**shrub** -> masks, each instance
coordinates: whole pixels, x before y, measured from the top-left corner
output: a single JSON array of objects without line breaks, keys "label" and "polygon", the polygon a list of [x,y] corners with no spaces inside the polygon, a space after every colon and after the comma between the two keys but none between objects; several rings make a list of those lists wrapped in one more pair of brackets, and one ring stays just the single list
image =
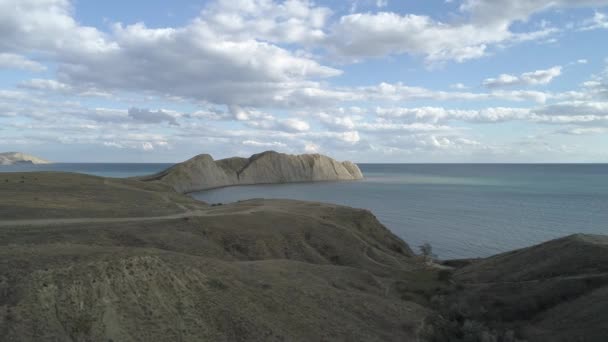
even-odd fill
[{"label": "shrub", "polygon": [[421,254],[425,259],[430,261],[435,259],[436,257],[437,256],[433,253],[431,244],[427,242],[426,241],[423,245],[419,246],[419,249]]}]

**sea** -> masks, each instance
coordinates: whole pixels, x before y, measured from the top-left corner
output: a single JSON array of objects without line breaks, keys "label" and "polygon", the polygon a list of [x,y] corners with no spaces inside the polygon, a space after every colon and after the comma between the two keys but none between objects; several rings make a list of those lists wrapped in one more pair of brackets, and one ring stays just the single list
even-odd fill
[{"label": "sea", "polygon": [[[430,243],[437,258],[450,259],[484,257],[575,233],[608,234],[608,164],[358,164],[366,178],[361,181],[258,185],[222,188],[191,194],[194,198],[210,203],[226,203],[253,198],[284,198],[334,203],[371,210],[382,223],[394,233],[409,243],[414,250],[424,243]],[[0,172],[23,171],[69,171],[111,177],[127,177],[156,173],[172,164],[67,164],[0,166]]]}]

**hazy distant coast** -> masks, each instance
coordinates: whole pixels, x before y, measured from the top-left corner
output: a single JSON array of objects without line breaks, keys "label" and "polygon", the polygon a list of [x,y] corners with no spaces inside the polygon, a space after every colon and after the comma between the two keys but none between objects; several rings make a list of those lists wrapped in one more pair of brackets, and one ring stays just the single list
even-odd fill
[{"label": "hazy distant coast", "polygon": [[23,153],[19,152],[5,152],[0,154],[0,165],[5,165],[28,164],[48,164],[52,162],[40,158]]}]

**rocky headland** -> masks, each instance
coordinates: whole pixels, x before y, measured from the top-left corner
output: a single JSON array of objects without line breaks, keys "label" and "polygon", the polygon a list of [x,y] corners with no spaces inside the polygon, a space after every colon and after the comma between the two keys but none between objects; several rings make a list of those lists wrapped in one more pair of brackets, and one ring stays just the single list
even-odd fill
[{"label": "rocky headland", "polygon": [[209,154],[202,154],[174,166],[157,174],[139,178],[143,181],[157,181],[169,185],[177,192],[186,193],[221,187],[240,185],[327,181],[342,181],[363,179],[363,175],[357,165],[351,162],[339,162],[329,157],[317,154],[289,155],[272,151],[268,151],[245,158],[235,157],[215,161]]}]

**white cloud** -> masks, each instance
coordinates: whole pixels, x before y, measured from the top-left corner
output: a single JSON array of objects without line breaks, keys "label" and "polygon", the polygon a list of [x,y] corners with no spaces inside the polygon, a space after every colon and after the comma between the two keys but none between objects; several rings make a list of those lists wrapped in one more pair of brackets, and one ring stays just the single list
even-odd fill
[{"label": "white cloud", "polygon": [[352,143],[352,144],[356,143],[360,141],[360,137],[358,132],[356,131],[350,131],[348,132],[344,132],[338,135],[338,138],[343,141],[348,143]]},{"label": "white cloud", "polygon": [[273,141],[269,142],[264,142],[253,140],[246,140],[241,144],[258,148],[284,148],[288,146],[285,143]]},{"label": "white cloud", "polygon": [[310,130],[310,125],[305,121],[295,118],[290,118],[279,121],[281,126],[283,126],[287,131],[291,131],[302,132]]},{"label": "white cloud", "polygon": [[608,128],[604,127],[592,127],[588,128],[582,127],[576,127],[572,128],[568,128],[557,131],[556,133],[570,135],[577,135],[575,136],[584,135],[590,135],[603,134],[608,133]]},{"label": "white cloud", "polygon": [[28,59],[23,56],[17,54],[11,53],[0,53],[0,69],[19,69],[26,70],[34,72],[40,72],[46,70],[45,66],[35,61]]},{"label": "white cloud", "polygon": [[[339,63],[373,57],[406,54],[419,56],[430,64],[479,58],[516,43],[553,38],[558,30],[551,23],[534,21],[515,26],[516,22],[529,20],[534,13],[568,7],[605,5],[608,1],[521,1],[463,0],[459,12],[444,16],[430,16],[385,12],[386,1],[364,0],[359,2],[368,12],[339,16],[309,0],[220,0],[208,2],[195,19],[177,27],[150,27],[143,23],[107,23],[107,32],[78,23],[68,0],[0,0],[0,67],[42,72],[47,64],[56,77],[45,75],[18,83],[18,91],[0,90],[0,116],[3,141],[36,141],[40,143],[87,144],[116,149],[154,151],[158,153],[177,146],[200,152],[200,148],[240,152],[269,147],[294,152],[339,152],[359,156],[384,153],[468,153],[499,150],[476,135],[476,125],[525,120],[530,130],[550,129],[563,134],[604,134],[608,123],[608,76],[603,72],[588,80],[581,89],[558,93],[525,88],[497,89],[508,85],[521,87],[548,84],[561,74],[561,67],[511,75],[506,74],[484,81],[489,90],[457,83],[446,90],[425,88],[400,82],[383,82],[369,86],[332,86],[332,77],[340,75]],[[97,108],[87,96],[104,96]],[[605,19],[597,13],[593,25]]]},{"label": "white cloud", "polygon": [[589,115],[594,116],[608,116],[608,102],[578,101],[568,101],[566,102],[562,102],[545,106],[535,110],[535,113],[539,115],[558,116],[585,116]]},{"label": "white cloud", "polygon": [[377,108],[375,112],[381,118],[397,119],[404,120],[408,122],[428,122],[436,124],[441,122],[454,121],[459,121],[479,123],[484,123],[499,122],[526,119],[530,115],[530,110],[526,108],[492,107],[479,110],[468,110],[448,109],[440,107],[398,108]]},{"label": "white cloud", "polygon": [[379,121],[373,122],[360,123],[357,127],[360,131],[381,133],[399,133],[404,134],[409,133],[432,132],[450,132],[454,130],[453,128],[448,126],[425,123],[410,123],[406,124],[387,121]]},{"label": "white cloud", "polygon": [[608,99],[608,66],[600,73],[592,76],[591,79],[583,83],[584,90],[591,96],[597,98]]},{"label": "white cloud", "polygon": [[72,9],[69,0],[1,0],[0,5],[0,36],[0,52],[40,51],[62,56],[67,59],[76,61],[82,57],[97,53],[106,53],[110,51],[115,51],[119,48],[114,43],[107,41],[105,35],[96,29],[91,27],[80,26],[72,17]]},{"label": "white cloud", "polygon": [[[450,60],[461,62],[487,55],[489,48],[522,42],[545,39],[559,32],[559,29],[543,24],[538,31],[512,32],[511,27],[514,23],[528,20],[532,14],[553,9],[608,5],[608,1],[602,0],[575,1],[571,0],[525,0],[505,1],[483,0],[464,0],[460,7],[460,17],[452,22],[441,22],[428,16],[409,14],[403,15],[392,12],[368,13],[354,13],[343,16],[331,28],[326,40],[326,46],[336,54],[354,60],[370,57],[377,57],[395,54],[409,54],[423,56],[428,62],[432,63]],[[604,18],[597,14],[595,23],[604,23]]]},{"label": "white cloud", "polygon": [[263,0],[219,0],[209,5],[203,12],[200,21],[204,21],[218,32],[237,40],[256,39],[274,42],[312,44],[324,38],[325,34],[323,29],[332,11],[328,8],[315,6],[310,0],[289,0],[278,2]]},{"label": "white cloud", "polygon": [[307,144],[306,142],[304,149],[305,153],[318,153],[320,149],[320,146],[316,144],[309,142]]},{"label": "white cloud", "polygon": [[496,78],[489,78],[483,81],[483,86],[490,88],[497,88],[511,86],[523,86],[546,85],[552,82],[557,77],[561,75],[562,71],[562,66],[556,66],[551,68],[542,70],[538,70],[531,72],[527,72],[517,76],[507,74],[503,74]]},{"label": "white cloud", "polygon": [[[42,52],[58,63],[58,81],[77,89],[95,88],[105,91],[123,91],[146,92],[229,105],[248,105],[287,104],[291,94],[302,90],[318,88],[318,84],[310,80],[340,75],[341,71],[320,64],[309,56],[284,49],[273,42],[302,42],[315,36],[314,29],[323,26],[328,13],[326,9],[313,7],[306,1],[291,0],[280,3],[263,0],[234,2],[220,1],[208,7],[200,16],[183,27],[171,28],[148,28],[142,22],[131,25],[113,24],[110,33],[104,33],[94,28],[79,25],[73,18],[70,3],[66,0],[22,1],[4,0],[0,2],[0,34],[3,38],[0,44],[0,53]],[[312,31],[312,36],[303,37]]]},{"label": "white cloud", "polygon": [[152,143],[148,142],[143,142],[141,145],[141,149],[145,151],[149,151],[154,150],[154,145]]},{"label": "white cloud", "polygon": [[173,125],[178,125],[176,118],[180,116],[179,114],[173,113],[168,112],[163,110],[152,111],[148,109],[145,109],[133,107],[128,110],[128,116],[134,120],[140,122],[149,124],[160,123],[166,122]]},{"label": "white cloud", "polygon": [[457,83],[450,85],[450,88],[458,90],[464,90],[468,89],[468,87],[462,83]]},{"label": "white cloud", "polygon": [[463,12],[470,13],[473,22],[485,25],[499,25],[504,26],[508,25],[514,21],[523,21],[528,19],[532,14],[550,9],[605,6],[608,5],[608,0],[515,0],[507,1],[485,0],[464,0],[460,7]]},{"label": "white cloud", "polygon": [[585,31],[603,29],[608,29],[608,16],[604,13],[599,12],[595,12],[594,16],[591,18],[585,21],[580,29],[580,30]]},{"label": "white cloud", "polygon": [[426,56],[429,61],[438,61],[452,59],[458,61],[482,57],[485,53],[488,43],[493,43],[508,39],[509,33],[504,30],[481,30],[469,24],[454,26],[435,21],[429,17],[416,15],[401,15],[389,12],[382,12],[377,14],[365,13],[360,13],[343,16],[333,28],[331,36],[328,40],[329,48],[339,55],[355,59],[369,57],[377,57],[392,54],[410,54]]},{"label": "white cloud", "polygon": [[64,93],[69,92],[73,89],[70,85],[50,79],[33,79],[25,81],[19,83],[19,87],[27,89],[40,91],[51,92],[60,92]]},{"label": "white cloud", "polygon": [[543,124],[589,126],[603,126],[608,128],[608,102],[572,101],[567,101],[531,108],[493,107],[471,110],[449,109],[441,107],[422,107],[406,108],[402,107],[376,108],[374,113],[382,120],[373,124],[355,125],[356,129],[367,129],[374,127],[386,130],[396,130],[404,132],[410,131],[414,128],[420,131],[444,130],[448,132],[451,128],[445,125],[452,122],[463,122],[480,124],[495,123],[511,121],[523,121],[532,123]]},{"label": "white cloud", "polygon": [[384,82],[374,86],[360,87],[352,91],[356,94],[352,97],[357,99],[393,101],[431,100],[440,101],[448,101],[452,100],[465,101],[476,101],[493,100],[514,101],[518,102],[527,101],[533,101],[539,103],[544,103],[549,99],[567,95],[563,94],[553,94],[545,92],[528,90],[512,90],[508,91],[502,90],[496,90],[486,93],[482,92],[448,91],[441,91],[433,90],[421,87],[409,86],[399,82],[393,84]]}]

